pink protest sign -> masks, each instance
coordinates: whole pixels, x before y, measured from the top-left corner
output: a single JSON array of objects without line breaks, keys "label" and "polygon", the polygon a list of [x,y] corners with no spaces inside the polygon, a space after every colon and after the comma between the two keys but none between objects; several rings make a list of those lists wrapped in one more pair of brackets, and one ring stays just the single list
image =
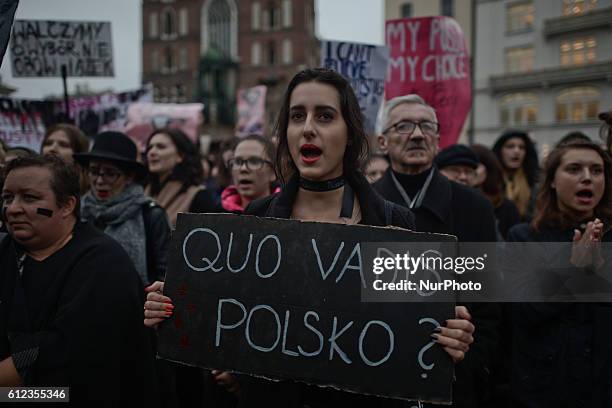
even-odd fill
[{"label": "pink protest sign", "polygon": [[133,139],[138,145],[143,152],[148,138],[155,129],[167,127],[172,128],[179,128],[195,143],[199,134],[198,129],[203,121],[202,111],[204,106],[200,103],[180,104],[161,104],[155,103],[137,102],[130,105],[127,111],[127,121],[125,133]]},{"label": "pink protest sign", "polygon": [[243,137],[254,134],[263,136],[265,121],[265,104],[267,87],[264,85],[239,90],[237,94],[237,101],[238,119],[236,129],[236,136]]},{"label": "pink protest sign", "polygon": [[387,21],[385,31],[386,43],[390,49],[390,56],[385,91],[387,100],[399,96],[410,94],[417,94],[424,98],[426,102],[435,108],[440,126],[440,148],[456,143],[472,104],[470,62],[465,38],[461,28],[453,18],[439,16],[431,17],[391,20]]}]

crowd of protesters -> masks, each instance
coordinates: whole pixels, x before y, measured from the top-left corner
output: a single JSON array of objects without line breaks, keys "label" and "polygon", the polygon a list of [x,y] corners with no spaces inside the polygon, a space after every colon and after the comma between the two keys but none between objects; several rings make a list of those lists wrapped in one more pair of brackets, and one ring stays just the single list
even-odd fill
[{"label": "crowd of protesters", "polygon": [[[120,406],[136,400],[139,407],[274,406],[282,407],[405,406],[401,401],[355,394],[286,381],[277,382],[215,370],[209,371],[155,359],[156,328],[174,313],[172,300],[163,293],[170,233],[181,213],[230,213],[333,223],[401,227],[409,230],[455,235],[460,242],[572,242],[564,262],[576,273],[599,273],[612,267],[601,253],[600,243],[612,241],[612,112],[601,114],[603,146],[578,131],[562,137],[545,160],[539,160],[535,143],[524,130],[506,129],[492,146],[458,144],[439,150],[439,120],[434,109],[418,95],[399,96],[385,103],[378,149],[369,145],[358,103],[349,83],[333,70],[307,69],[297,74],[289,84],[271,138],[254,135],[224,144],[213,154],[202,156],[197,145],[178,129],[157,129],[147,140],[145,153],[139,154],[135,143],[122,132],[101,132],[90,144],[78,128],[67,124],[52,126],[45,134],[40,153],[0,144],[2,223],[0,231],[0,386],[71,386],[71,401],[77,406]],[[455,307],[455,316],[431,335],[454,363],[453,407],[612,407],[612,306],[600,303],[533,304],[467,303]]]}]

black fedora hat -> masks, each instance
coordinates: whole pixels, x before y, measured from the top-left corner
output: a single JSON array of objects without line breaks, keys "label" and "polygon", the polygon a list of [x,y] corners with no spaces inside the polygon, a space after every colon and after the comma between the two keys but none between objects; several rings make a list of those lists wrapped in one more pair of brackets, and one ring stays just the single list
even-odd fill
[{"label": "black fedora hat", "polygon": [[98,160],[111,162],[119,167],[128,171],[134,171],[138,179],[146,175],[147,171],[146,167],[141,163],[137,161],[138,155],[138,150],[136,145],[128,136],[123,133],[115,131],[108,131],[100,133],[96,136],[91,152],[75,154],[73,156],[76,161],[83,166],[87,166],[91,160]]}]

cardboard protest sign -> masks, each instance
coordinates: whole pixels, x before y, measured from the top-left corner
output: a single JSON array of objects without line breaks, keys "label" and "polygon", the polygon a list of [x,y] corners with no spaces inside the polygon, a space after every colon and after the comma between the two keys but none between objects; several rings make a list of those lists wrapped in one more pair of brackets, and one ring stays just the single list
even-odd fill
[{"label": "cardboard protest sign", "polygon": [[409,94],[418,94],[429,104],[435,108],[440,126],[440,148],[446,147],[457,142],[472,102],[471,87],[470,61],[464,36],[460,26],[455,20],[449,17],[431,17],[390,20],[386,22],[386,43],[390,49],[390,58],[385,92],[387,99]]},{"label": "cardboard protest sign", "polygon": [[236,136],[241,137],[245,137],[249,135],[258,135],[263,136],[265,123],[265,105],[267,88],[264,84],[259,86],[243,89],[237,91],[237,103],[238,119],[236,127]]},{"label": "cardboard protest sign", "polygon": [[[71,98],[69,100],[70,113],[76,125],[86,134],[92,136],[103,131],[113,130],[122,131],[125,129],[127,121],[127,111],[130,104],[138,102],[153,102],[153,86],[149,84],[138,90],[119,93],[106,92],[102,94]],[[58,101],[56,107],[58,111],[64,112],[64,102]]]},{"label": "cardboard protest sign", "polygon": [[64,64],[67,69],[67,75],[71,77],[114,77],[114,72],[110,22],[49,21],[37,20],[16,20],[13,27],[10,49],[13,77],[61,77],[61,68]]},{"label": "cardboard protest sign", "polygon": [[171,244],[164,293],[172,299],[175,306],[173,316],[159,327],[158,355],[163,358],[206,368],[227,370],[279,380],[287,379],[359,393],[405,399],[450,403],[453,363],[449,356],[431,341],[430,334],[441,322],[454,317],[454,305],[447,303],[371,303],[361,302],[361,290],[365,285],[366,265],[362,265],[361,242],[417,241],[450,241],[455,237],[432,234],[419,234],[401,229],[305,222],[223,214],[180,214]]},{"label": "cardboard protest sign", "polygon": [[0,98],[0,137],[9,147],[26,147],[39,153],[46,127],[54,121],[54,101],[48,101],[5,98]]},{"label": "cardboard protest sign", "polygon": [[155,129],[166,127],[175,128],[179,128],[195,143],[199,134],[198,129],[203,121],[203,112],[204,105],[200,103],[180,104],[162,104],[154,103],[138,102],[130,105],[127,111],[127,122],[125,131],[140,147],[144,151],[147,139]]},{"label": "cardboard protest sign", "polygon": [[11,29],[13,22],[14,17],[18,4],[18,0],[0,0],[0,66],[4,56],[8,45]]},{"label": "cardboard protest sign", "polygon": [[362,111],[366,132],[374,134],[377,115],[383,101],[385,81],[389,56],[389,47],[346,42],[330,41],[323,41],[321,51],[321,65],[327,68],[335,70],[349,80],[358,99]]}]

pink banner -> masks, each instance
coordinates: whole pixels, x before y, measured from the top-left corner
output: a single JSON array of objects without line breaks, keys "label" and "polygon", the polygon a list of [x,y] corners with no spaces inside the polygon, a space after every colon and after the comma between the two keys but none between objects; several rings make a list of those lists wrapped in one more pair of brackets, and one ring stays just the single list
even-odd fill
[{"label": "pink banner", "polygon": [[143,152],[147,139],[155,129],[166,127],[175,128],[179,128],[195,143],[199,135],[199,127],[203,122],[203,117],[202,112],[204,105],[200,103],[182,104],[133,103],[129,107],[127,113],[127,123],[125,131],[139,146]]},{"label": "pink banner", "polygon": [[470,62],[465,38],[461,28],[453,18],[439,16],[431,17],[390,20],[386,22],[386,43],[390,49],[390,57],[385,91],[387,100],[399,96],[410,94],[417,94],[424,98],[426,102],[435,108],[440,126],[440,148],[456,143],[472,104]]},{"label": "pink banner", "polygon": [[239,90],[237,94],[237,103],[238,119],[236,129],[236,136],[243,137],[254,134],[263,136],[265,123],[265,106],[266,94],[267,88],[263,85]]}]

